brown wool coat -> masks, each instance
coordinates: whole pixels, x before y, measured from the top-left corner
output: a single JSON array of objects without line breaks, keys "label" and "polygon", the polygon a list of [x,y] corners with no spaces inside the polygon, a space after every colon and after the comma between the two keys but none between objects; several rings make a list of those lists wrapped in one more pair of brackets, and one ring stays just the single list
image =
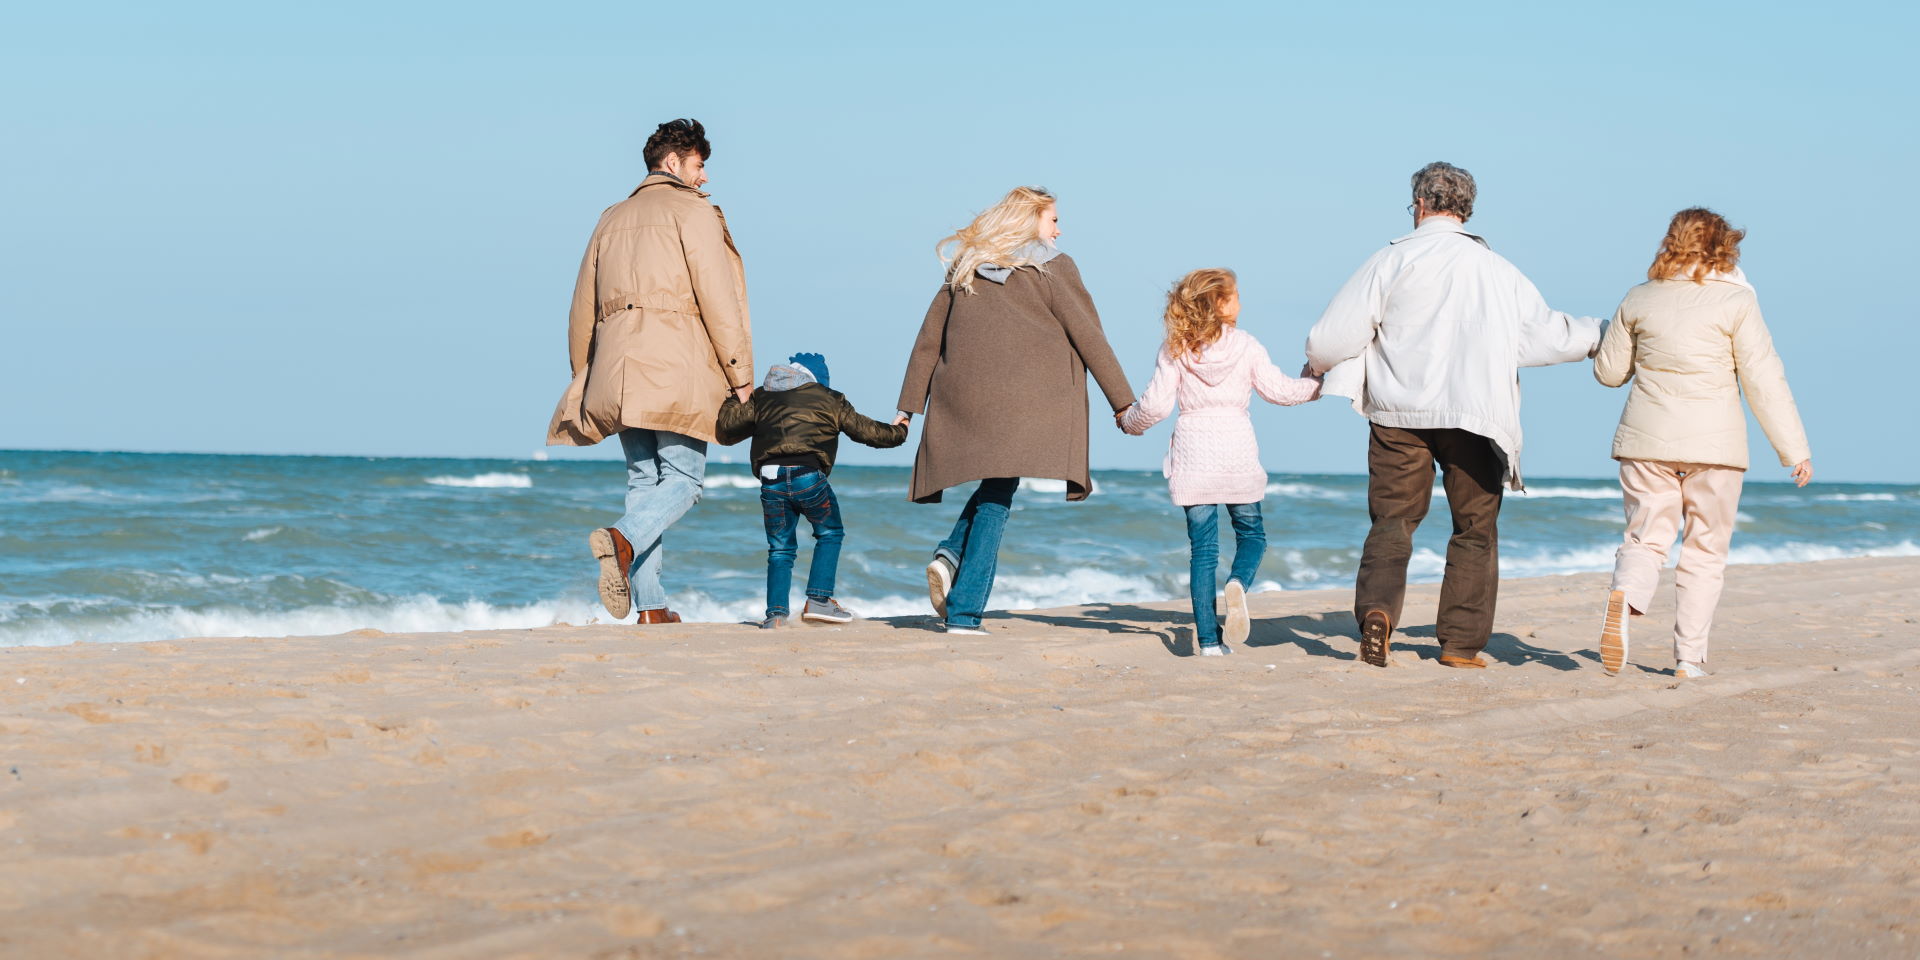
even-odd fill
[{"label": "brown wool coat", "polygon": [[730,389],[751,384],[754,368],[743,266],[720,209],[707,201],[708,194],[657,173],[648,177],[628,198],[604,211],[582,261],[569,319],[569,354],[573,379],[553,414],[547,444],[589,446],[627,427],[668,431],[715,441],[716,413]]},{"label": "brown wool coat", "polygon": [[938,503],[945,488],[981,479],[1000,477],[1056,478],[1067,482],[1067,500],[1085,500],[1089,486],[1087,373],[1092,372],[1113,411],[1130,405],[1134,394],[1106,338],[1093,303],[1071,258],[1063,254],[1043,265],[1018,268],[1004,285],[976,277],[973,294],[943,285],[932,301],[911,356],[897,407],[902,411],[926,414],[910,486],[910,500]]}]

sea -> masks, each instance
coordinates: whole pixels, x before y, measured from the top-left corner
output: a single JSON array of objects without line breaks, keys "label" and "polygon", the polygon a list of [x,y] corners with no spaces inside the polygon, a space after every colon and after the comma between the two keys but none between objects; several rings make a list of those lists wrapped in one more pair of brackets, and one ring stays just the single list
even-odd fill
[{"label": "sea", "polygon": [[[597,566],[586,546],[588,531],[618,518],[626,477],[618,462],[0,451],[0,646],[135,642],[194,637],[328,635],[369,628],[390,632],[515,628],[608,621],[594,594]],[[1065,503],[1060,480],[1026,480],[1015,500],[991,604],[996,610],[1184,599],[1188,565],[1184,525],[1158,471],[1103,470],[1088,501]],[[1747,483],[1730,560],[1736,564],[1765,564],[1851,557],[1920,555],[1920,485]],[[832,475],[848,529],[839,572],[839,599],[858,615],[877,617],[929,614],[922,569],[964,502],[966,487],[934,506],[907,502],[907,468],[842,465]],[[742,463],[711,463],[703,500],[667,535],[664,576],[674,608],[692,621],[757,622],[764,605],[765,546],[756,482]],[[1367,523],[1364,476],[1272,474],[1264,503],[1269,545],[1255,591],[1350,587]],[[1525,494],[1509,494],[1501,520],[1503,577],[1533,577],[1608,570],[1624,524],[1619,492],[1613,480],[1531,479]],[[1433,512],[1418,534],[1410,579],[1435,582],[1443,571],[1448,519],[1437,485]],[[804,536],[795,575],[796,600],[805,580],[811,542]]]}]

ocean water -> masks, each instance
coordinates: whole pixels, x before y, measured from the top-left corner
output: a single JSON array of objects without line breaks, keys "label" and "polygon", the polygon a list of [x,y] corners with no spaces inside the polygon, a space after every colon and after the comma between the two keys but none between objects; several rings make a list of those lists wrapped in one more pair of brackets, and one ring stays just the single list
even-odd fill
[{"label": "ocean water", "polygon": [[[366,628],[400,631],[527,627],[605,619],[593,591],[597,567],[585,548],[586,532],[618,517],[624,469],[612,462],[175,455],[0,451],[0,646],[142,641],[185,637],[316,635]],[[1187,575],[1185,529],[1157,471],[1097,471],[1095,496],[1069,505],[1059,481],[1030,481],[1017,497],[991,606],[1006,609],[1184,598]],[[1775,563],[1857,556],[1920,556],[1920,486],[1748,483],[1742,503],[1732,562]],[[906,468],[842,466],[832,476],[848,526],[837,591],[844,604],[867,617],[927,613],[922,567],[964,502],[965,487],[937,506],[906,503]],[[668,534],[665,575],[674,607],[693,621],[756,621],[763,606],[765,547],[755,482],[744,465],[713,463],[703,501]],[[1264,504],[1270,546],[1255,589],[1349,587],[1367,524],[1364,476],[1274,474]],[[1502,517],[1502,574],[1524,577],[1609,569],[1624,519],[1612,481],[1536,479],[1526,495],[1510,495]],[[1418,536],[1410,577],[1437,581],[1443,569],[1447,519],[1438,497]],[[810,549],[804,536],[794,583],[798,600]]]}]

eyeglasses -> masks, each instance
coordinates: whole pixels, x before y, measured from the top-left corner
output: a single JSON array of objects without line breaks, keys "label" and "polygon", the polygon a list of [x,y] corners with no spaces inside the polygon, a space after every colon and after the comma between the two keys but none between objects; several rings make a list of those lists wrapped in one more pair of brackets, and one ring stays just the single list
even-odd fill
[{"label": "eyeglasses", "polygon": [[1416,215],[1417,201],[1407,205],[1405,209],[1408,215]]}]

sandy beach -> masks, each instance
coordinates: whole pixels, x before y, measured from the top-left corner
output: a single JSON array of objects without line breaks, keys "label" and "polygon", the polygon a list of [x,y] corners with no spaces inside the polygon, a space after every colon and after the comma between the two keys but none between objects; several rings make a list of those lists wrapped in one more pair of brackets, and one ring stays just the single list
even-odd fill
[{"label": "sandy beach", "polygon": [[0,955],[11,957],[1053,957],[1678,956],[1912,957],[1920,952],[1920,558],[1730,567],[1707,680],[1670,677],[1671,589],[1637,626],[1631,666],[1616,679],[1600,671],[1595,646],[1603,574],[1506,582],[1488,671],[1440,669],[1431,629],[1436,587],[1414,587],[1393,669],[1360,665],[1342,591],[1256,593],[1252,641],[1224,660],[1191,658],[1183,603],[1018,612],[989,618],[990,638],[946,638],[915,618],[764,632],[741,626],[560,626],[528,630],[0,649]]}]

